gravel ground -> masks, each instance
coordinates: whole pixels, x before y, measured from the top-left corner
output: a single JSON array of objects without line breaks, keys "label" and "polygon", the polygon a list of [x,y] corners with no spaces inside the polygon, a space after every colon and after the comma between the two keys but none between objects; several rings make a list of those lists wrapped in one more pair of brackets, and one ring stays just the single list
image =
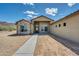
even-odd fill
[{"label": "gravel ground", "polygon": [[52,38],[48,35],[39,35],[36,46],[34,54],[34,56],[76,56],[78,54],[76,54],[68,48],[63,45],[55,40],[56,39]]},{"label": "gravel ground", "polygon": [[[34,56],[75,56],[78,54],[76,54],[68,48],[63,45],[57,41],[53,38],[48,35],[39,35],[38,38],[35,49],[34,54]],[[17,32],[13,31],[11,32],[5,31],[1,31],[0,34],[0,56],[10,56],[14,54],[17,50],[19,48],[32,36],[30,35],[23,35],[19,36],[14,34]]]},{"label": "gravel ground", "polygon": [[30,35],[26,35],[18,36],[20,35],[15,35],[16,32],[14,31],[11,32],[7,31],[1,31],[0,34],[0,56],[9,56],[14,54],[18,48],[19,48],[32,36]]}]

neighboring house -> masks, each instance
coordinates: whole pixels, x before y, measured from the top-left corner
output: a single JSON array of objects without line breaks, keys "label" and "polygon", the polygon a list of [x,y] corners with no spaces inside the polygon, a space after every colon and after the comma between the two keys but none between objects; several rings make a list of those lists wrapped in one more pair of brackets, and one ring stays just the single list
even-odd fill
[{"label": "neighboring house", "polygon": [[64,38],[77,42],[79,42],[79,10],[75,12],[57,21],[52,20],[47,17],[43,16],[38,17],[31,20],[31,22],[29,22],[26,20],[24,20],[24,19],[17,22],[16,21],[17,29],[17,34],[26,34],[39,33],[49,33],[54,34],[63,38]]}]

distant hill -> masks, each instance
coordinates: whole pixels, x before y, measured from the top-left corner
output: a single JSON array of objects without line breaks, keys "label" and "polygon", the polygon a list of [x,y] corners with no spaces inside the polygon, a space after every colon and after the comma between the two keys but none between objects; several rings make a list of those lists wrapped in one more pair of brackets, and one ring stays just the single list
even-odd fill
[{"label": "distant hill", "polygon": [[14,23],[2,22],[0,20],[0,31],[11,31],[16,30],[16,27]]},{"label": "distant hill", "polygon": [[9,26],[16,25],[14,23],[2,22],[0,20],[0,26]]}]

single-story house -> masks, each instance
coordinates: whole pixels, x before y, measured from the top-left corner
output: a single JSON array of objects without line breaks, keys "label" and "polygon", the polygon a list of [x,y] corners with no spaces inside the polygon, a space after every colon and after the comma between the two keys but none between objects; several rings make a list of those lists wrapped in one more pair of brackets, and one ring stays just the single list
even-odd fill
[{"label": "single-story house", "polygon": [[16,22],[17,30],[17,34],[26,34],[39,33],[49,33],[54,34],[63,38],[64,38],[77,42],[79,42],[79,10],[75,12],[74,12],[67,16],[57,21],[55,21],[45,16],[40,16],[31,20],[32,21],[28,21],[24,19],[21,20]]},{"label": "single-story house", "polygon": [[40,16],[36,18],[35,18],[30,21],[28,21],[24,19],[21,20],[16,22],[17,30],[17,34],[26,34],[39,33],[46,33],[50,32],[50,27],[51,23],[53,23],[55,21],[45,16]]}]

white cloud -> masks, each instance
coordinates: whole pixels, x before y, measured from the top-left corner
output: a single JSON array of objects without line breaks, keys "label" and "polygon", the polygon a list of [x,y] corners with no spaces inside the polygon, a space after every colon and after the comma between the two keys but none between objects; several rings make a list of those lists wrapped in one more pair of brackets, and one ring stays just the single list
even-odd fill
[{"label": "white cloud", "polygon": [[25,11],[24,14],[28,14],[37,15],[39,14],[33,11]]},{"label": "white cloud", "polygon": [[68,6],[71,7],[75,5],[77,3],[68,3]]},{"label": "white cloud", "polygon": [[48,14],[54,16],[58,13],[58,9],[56,8],[46,8],[45,10],[46,14]]},{"label": "white cloud", "polygon": [[37,16],[33,16],[33,18],[39,17]]},{"label": "white cloud", "polygon": [[27,15],[27,17],[34,18],[38,17],[35,15]]},{"label": "white cloud", "polygon": [[33,15],[26,15],[29,17],[33,17]]},{"label": "white cloud", "polygon": [[33,6],[34,6],[34,3],[23,3],[23,5],[28,5],[26,4]]}]

